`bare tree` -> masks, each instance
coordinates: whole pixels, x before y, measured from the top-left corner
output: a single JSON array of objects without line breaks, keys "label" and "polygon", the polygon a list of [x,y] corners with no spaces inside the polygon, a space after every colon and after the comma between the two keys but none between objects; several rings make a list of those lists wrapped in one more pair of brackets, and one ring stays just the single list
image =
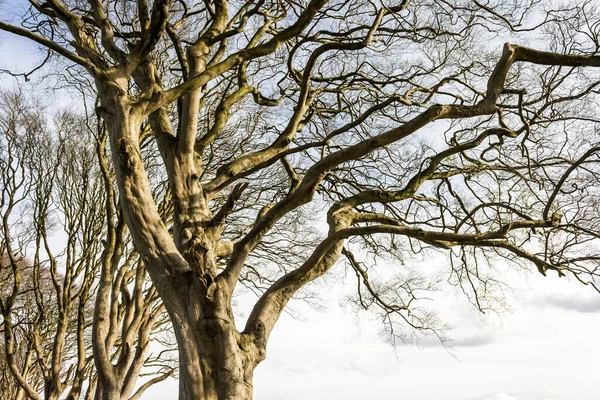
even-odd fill
[{"label": "bare tree", "polygon": [[[503,285],[492,264],[498,259],[574,277],[591,286],[598,275],[597,192],[597,108],[600,22],[592,1],[570,1],[568,7],[531,0],[508,2],[498,0],[298,1],[111,1],[34,0],[18,26],[0,21],[0,29],[29,38],[92,77],[100,100],[99,112],[108,129],[121,209],[134,243],[171,318],[179,349],[179,399],[249,399],[252,395],[252,373],[266,355],[266,342],[281,312],[294,295],[345,257],[358,278],[357,304],[379,310],[392,330],[404,323],[418,331],[435,331],[436,321],[421,305],[419,292],[434,289],[427,277],[402,272],[382,283],[373,280],[363,261],[369,254],[389,262],[432,248],[447,252],[450,261],[444,272],[449,283],[459,286],[480,310],[491,308]],[[95,357],[103,399],[118,399],[123,387],[122,376],[102,347],[112,327],[108,319],[99,317]],[[173,207],[160,208],[155,200],[139,143],[149,130],[160,153]],[[235,329],[232,296],[239,282],[254,285],[261,294],[241,332]],[[326,208],[326,236],[310,233],[316,209]],[[508,43],[498,55],[498,38],[522,43],[527,41],[540,50]],[[98,301],[95,313],[105,314],[110,304]],[[116,239],[109,224],[108,250]]]},{"label": "bare tree", "polygon": [[[77,399],[101,397],[102,387],[96,384],[97,374],[91,354],[98,337],[91,334],[100,318],[109,318],[111,329],[102,347],[121,372],[123,385],[122,399],[138,398],[147,387],[171,375],[175,371],[167,359],[150,354],[150,342],[168,326],[161,302],[146,278],[146,271],[129,242],[120,216],[106,212],[115,201],[111,173],[103,167],[105,134],[98,130],[97,143],[80,140],[89,133],[83,119],[67,112],[60,113],[48,127],[46,112],[19,93],[3,92],[0,97],[0,166],[3,182],[1,197],[2,233],[0,237],[0,252],[2,259],[0,274],[0,308],[3,337],[0,342],[4,391],[2,397],[8,399]],[[107,233],[107,221],[114,219],[120,233],[112,248],[108,249],[103,239]],[[107,302],[112,305],[104,316],[94,310],[94,298],[97,303]],[[150,379],[139,388],[138,378],[144,367]],[[103,265],[110,265],[110,272],[104,272]]]}]

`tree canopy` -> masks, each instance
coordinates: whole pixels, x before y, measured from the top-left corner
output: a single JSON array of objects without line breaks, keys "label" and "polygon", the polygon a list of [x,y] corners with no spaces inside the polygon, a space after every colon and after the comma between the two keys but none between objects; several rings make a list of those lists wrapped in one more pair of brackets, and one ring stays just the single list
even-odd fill
[{"label": "tree canopy", "polygon": [[[65,64],[63,78],[68,82],[88,77],[98,102],[94,112],[108,136],[119,206],[106,202],[106,215],[121,215],[141,260],[138,268],[146,268],[170,318],[179,348],[179,399],[250,399],[253,369],[265,358],[268,337],[289,300],[344,260],[357,276],[356,304],[381,314],[392,332],[407,329],[438,334],[438,322],[422,304],[423,293],[435,289],[435,280],[410,264],[413,256],[439,250],[448,256],[435,275],[460,288],[482,312],[493,307],[504,286],[495,266],[500,260],[547,275],[569,276],[597,289],[600,254],[598,246],[598,87],[600,83],[600,19],[593,1],[562,2],[481,0],[327,1],[167,1],[30,0],[28,8],[11,23],[0,21],[0,29],[32,40],[48,50],[48,61]],[[121,399],[123,378],[104,347],[110,330],[108,301],[96,301],[94,362],[98,371],[99,399]],[[236,329],[232,296],[243,284],[259,295],[242,330]],[[119,231],[107,217],[104,254],[114,253]],[[386,282],[371,279],[379,267],[388,269]],[[112,275],[110,261],[101,264],[101,280]]]}]

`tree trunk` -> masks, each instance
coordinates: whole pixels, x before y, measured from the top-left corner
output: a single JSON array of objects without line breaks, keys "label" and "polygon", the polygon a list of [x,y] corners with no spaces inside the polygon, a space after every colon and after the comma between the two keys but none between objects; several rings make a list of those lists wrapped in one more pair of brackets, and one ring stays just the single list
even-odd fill
[{"label": "tree trunk", "polygon": [[[237,331],[234,325],[234,321],[224,289],[223,281],[210,283],[207,289],[197,288],[205,283],[189,272],[187,277],[181,276],[182,280],[187,280],[189,291],[180,291],[181,296],[185,299],[187,293],[207,293],[197,297],[200,301],[190,299],[185,317],[178,316],[173,319],[179,350],[179,400],[245,400],[252,399],[252,378],[254,369],[265,356],[265,342],[257,335]],[[192,280],[197,283],[191,285]]]},{"label": "tree trunk", "polygon": [[115,387],[114,383],[102,378],[98,378],[94,397],[94,400],[121,400],[120,391]]},{"label": "tree trunk", "polygon": [[[121,208],[137,250],[146,263],[150,277],[158,291],[172,322],[179,350],[179,400],[247,400],[252,398],[252,375],[257,364],[265,358],[265,336],[255,332],[241,333],[236,330],[231,305],[231,292],[226,280],[217,278],[215,249],[220,233],[218,227],[211,226],[212,216],[201,191],[192,155],[185,152],[165,157],[169,172],[175,207],[174,240],[157,211],[139,147],[139,130],[142,121],[124,95],[125,90],[106,85],[100,92],[103,115],[109,131],[112,157],[115,168]],[[100,349],[93,349],[100,376],[104,375],[106,382],[97,381],[104,400],[110,391],[100,389],[116,377],[106,356]]]},{"label": "tree trunk", "polygon": [[179,400],[248,400],[252,398],[252,378],[255,362],[248,351],[243,349],[243,340],[241,336],[232,331],[229,322],[214,318],[207,318],[199,321],[198,342],[189,342],[180,346],[180,350],[186,351],[193,350],[196,356],[194,363],[186,364],[180,363]]}]

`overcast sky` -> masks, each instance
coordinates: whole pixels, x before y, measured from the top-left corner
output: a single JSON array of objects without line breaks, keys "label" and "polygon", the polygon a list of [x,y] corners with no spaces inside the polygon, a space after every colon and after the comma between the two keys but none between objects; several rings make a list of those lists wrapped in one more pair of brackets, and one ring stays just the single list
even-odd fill
[{"label": "overcast sky", "polygon": [[531,276],[531,291],[522,292],[522,298],[513,304],[517,311],[499,318],[491,317],[484,321],[463,301],[456,301],[453,295],[446,296],[444,319],[453,325],[454,358],[433,340],[419,348],[411,347],[398,347],[395,352],[379,335],[379,324],[362,317],[357,325],[355,316],[346,314],[333,303],[326,312],[310,314],[304,323],[285,318],[275,330],[268,349],[268,359],[257,369],[255,383],[257,400],[286,399],[430,399],[546,399],[597,399],[600,392],[600,352],[597,339],[600,328],[600,298],[589,291],[584,295],[579,286],[565,281]]},{"label": "overcast sky", "polygon": [[[273,332],[267,351],[267,359],[257,368],[254,382],[256,400],[412,399],[417,400],[441,399],[492,400],[572,400],[597,399],[600,392],[600,352],[597,339],[600,328],[600,296],[576,283],[552,277],[544,278],[533,273],[526,278],[521,275],[510,276],[505,279],[520,288],[512,303],[515,311],[501,316],[481,316],[464,300],[449,292],[438,306],[442,317],[453,326],[453,357],[434,340],[424,340],[420,347],[400,346],[394,349],[389,345],[379,323],[366,315],[357,315],[341,307],[335,299],[341,290],[337,285],[325,292],[328,299],[326,311],[316,312],[296,302],[295,307],[304,317],[303,322],[284,315]],[[160,400],[177,390],[176,382],[172,381],[162,384],[144,398]]]},{"label": "overcast sky", "polygon": [[[390,346],[379,322],[365,314],[358,315],[339,305],[340,284],[324,290],[325,311],[315,311],[298,301],[293,304],[295,311],[304,317],[301,321],[284,314],[274,330],[267,349],[267,359],[257,367],[255,375],[255,400],[327,400],[402,399],[425,400],[598,400],[600,393],[600,347],[597,342],[600,331],[600,296],[590,289],[568,280],[532,274],[508,276],[506,281],[519,289],[510,304],[515,311],[497,316],[482,316],[462,298],[449,292],[436,304],[441,316],[452,325],[453,348],[447,351],[435,340],[423,340],[420,346]],[[143,398],[148,400],[163,400],[177,393],[177,383],[173,380],[161,384]]]},{"label": "overcast sky", "polygon": [[[392,348],[380,330],[381,325],[367,314],[357,315],[341,306],[338,299],[341,289],[335,285],[324,288],[322,301],[327,307],[318,313],[299,302],[293,303],[303,321],[284,315],[273,332],[267,350],[267,359],[257,367],[254,380],[256,400],[303,400],[402,399],[425,400],[431,399],[504,400],[583,400],[600,398],[600,296],[591,289],[565,279],[531,273],[527,278],[522,274],[504,277],[506,282],[520,289],[510,303],[514,311],[501,316],[481,316],[465,300],[449,292],[435,304],[442,318],[454,327],[452,355],[433,340],[424,340],[420,346],[400,346]],[[25,69],[32,58],[41,58],[35,46],[1,32],[0,37],[0,68]],[[176,399],[177,383],[173,379],[154,387],[142,398],[146,400]],[[2,75],[0,82],[7,86],[13,79]]]}]

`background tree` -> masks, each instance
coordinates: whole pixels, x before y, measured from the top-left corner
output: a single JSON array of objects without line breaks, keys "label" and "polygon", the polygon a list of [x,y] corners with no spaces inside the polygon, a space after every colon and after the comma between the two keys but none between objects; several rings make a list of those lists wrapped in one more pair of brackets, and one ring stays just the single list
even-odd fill
[{"label": "background tree", "polygon": [[[292,296],[345,257],[359,280],[358,305],[379,311],[394,333],[402,326],[437,334],[438,322],[421,304],[423,293],[435,288],[428,275],[402,266],[384,274],[377,269],[429,248],[447,252],[450,263],[438,271],[483,311],[493,306],[504,286],[493,265],[499,259],[593,284],[598,273],[596,116],[599,56],[599,21],[593,2],[536,2],[413,0],[399,1],[202,1],[78,2],[52,0],[42,3],[33,0],[19,27],[1,21],[0,29],[31,39],[93,77],[100,101],[98,110],[108,130],[122,213],[135,245],[171,318],[179,349],[180,399],[251,399],[253,370],[266,354],[266,344],[275,323]],[[165,220],[156,202],[140,148],[141,136],[151,130],[167,179],[173,206]],[[232,296],[239,283],[259,282],[260,295],[242,331],[235,329]],[[104,399],[117,399],[123,387],[122,376],[101,348],[94,354]],[[322,209],[329,232],[307,234],[314,222],[315,208]],[[536,47],[506,44],[499,55],[498,38]],[[378,259],[374,268],[366,269],[364,261],[369,254]],[[99,338],[107,338],[108,325],[96,331]],[[108,305],[99,301],[95,313],[105,313]]]},{"label": "background tree", "polygon": [[[3,182],[1,195],[2,231],[0,238],[1,267],[0,271],[1,353],[4,392],[1,397],[8,399],[78,399],[99,397],[103,387],[97,385],[97,372],[94,367],[91,354],[98,337],[91,333],[107,321],[111,326],[102,348],[119,369],[124,383],[120,398],[137,399],[147,387],[168,377],[175,371],[165,354],[161,358],[149,353],[151,340],[161,336],[167,324],[161,303],[146,278],[145,268],[141,266],[137,252],[132,250],[121,218],[109,210],[115,200],[112,188],[112,178],[104,163],[102,130],[97,138],[97,143],[81,140],[90,133],[84,119],[67,112],[59,113],[49,125],[46,111],[20,93],[2,92],[0,96],[0,166]],[[117,219],[116,227],[109,223],[120,235],[109,250],[104,238],[107,233],[107,220]],[[94,302],[108,302],[111,306],[105,315],[95,312]],[[140,386],[138,379],[143,367],[150,378]],[[110,272],[104,273],[104,265],[110,265]]]}]

